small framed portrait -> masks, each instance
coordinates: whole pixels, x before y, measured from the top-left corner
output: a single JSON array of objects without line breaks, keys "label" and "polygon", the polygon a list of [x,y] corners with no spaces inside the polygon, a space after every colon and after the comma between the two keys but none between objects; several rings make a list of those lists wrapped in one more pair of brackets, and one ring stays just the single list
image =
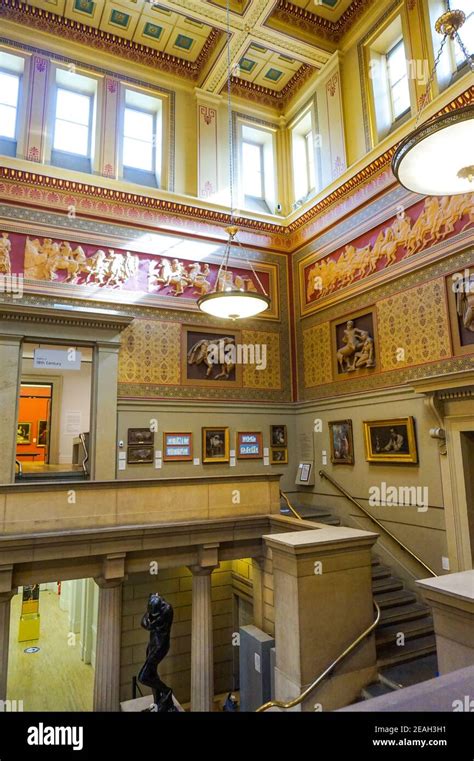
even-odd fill
[{"label": "small framed portrait", "polygon": [[237,432],[237,459],[261,459],[263,455],[262,440],[262,432]]},{"label": "small framed portrait", "polygon": [[193,434],[190,432],[165,432],[163,435],[163,461],[189,461],[193,459]]},{"label": "small framed portrait", "polygon": [[287,447],[287,430],[286,425],[271,425],[270,428],[270,434],[271,447]]},{"label": "small framed portrait", "polygon": [[128,445],[132,445],[147,444],[154,447],[154,432],[147,428],[128,428],[128,434],[127,441]]},{"label": "small framed portrait", "polygon": [[270,454],[270,464],[288,464],[288,452],[287,448],[281,447],[272,447]]},{"label": "small framed portrait", "polygon": [[127,451],[127,464],[135,464],[152,463],[154,456],[154,446],[145,445],[140,445],[128,446]]},{"label": "small framed portrait", "polygon": [[403,463],[418,463],[418,457],[415,430],[414,418],[410,416],[405,418],[371,421],[364,421],[364,431],[366,454],[366,458],[368,462]]},{"label": "small framed portrait", "polygon": [[31,443],[31,436],[32,422],[19,422],[17,426],[17,445],[26,445]]},{"label": "small framed portrait", "polygon": [[353,433],[351,420],[336,421],[328,422],[330,437],[331,462],[334,464],[354,464]]},{"label": "small framed portrait", "polygon": [[203,463],[221,463],[229,461],[229,453],[230,449],[229,442],[229,430],[227,427],[217,428],[204,427],[202,430],[202,459]]},{"label": "small framed portrait", "polygon": [[38,424],[37,447],[46,447],[48,440],[48,420],[38,420]]}]

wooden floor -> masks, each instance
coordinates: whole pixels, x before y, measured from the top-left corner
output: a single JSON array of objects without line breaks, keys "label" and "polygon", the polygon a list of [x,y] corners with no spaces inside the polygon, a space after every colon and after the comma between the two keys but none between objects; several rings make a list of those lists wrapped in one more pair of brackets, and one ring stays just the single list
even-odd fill
[{"label": "wooden floor", "polygon": [[[68,613],[60,609],[58,597],[55,593],[41,590],[40,599],[41,631],[39,640],[30,642],[18,642],[18,633],[21,605],[20,595],[16,595],[12,600],[7,698],[11,700],[23,700],[24,711],[92,711],[94,671],[91,665],[84,664],[80,657],[79,635],[76,635],[76,646],[68,646]],[[41,651],[33,654],[27,654],[23,651],[30,646],[39,646]]]},{"label": "wooden floor", "polygon": [[24,460],[20,458],[23,472],[71,472],[75,471],[82,472],[82,468],[80,465],[64,464],[49,464],[42,462],[36,462]]}]

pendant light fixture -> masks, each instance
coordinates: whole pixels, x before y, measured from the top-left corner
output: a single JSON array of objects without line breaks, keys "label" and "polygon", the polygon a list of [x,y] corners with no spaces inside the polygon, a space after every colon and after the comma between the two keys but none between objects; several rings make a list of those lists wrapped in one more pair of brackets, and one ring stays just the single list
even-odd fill
[{"label": "pendant light fixture", "polygon": [[474,191],[474,105],[469,105],[458,110],[437,116],[417,127],[422,113],[429,100],[429,91],[446,41],[450,39],[459,45],[472,72],[474,72],[474,62],[461,39],[459,31],[467,19],[464,11],[451,9],[449,0],[447,0],[447,11],[435,22],[435,29],[443,37],[427,87],[422,99],[415,129],[398,146],[392,159],[392,171],[399,182],[410,191],[425,195],[456,195]]},{"label": "pendant light fixture", "polygon": [[249,266],[261,291],[245,291],[245,285],[237,287],[235,283],[233,274],[229,267],[229,261],[233,246],[238,245],[243,253],[243,247],[237,239],[238,228],[234,223],[234,155],[231,96],[231,59],[230,42],[231,38],[230,17],[230,0],[227,0],[226,10],[227,14],[227,96],[229,147],[230,216],[230,223],[226,230],[228,237],[222,261],[219,268],[213,291],[199,298],[197,304],[200,310],[215,317],[234,320],[253,317],[265,311],[270,305],[270,300],[248,256],[244,255]]}]

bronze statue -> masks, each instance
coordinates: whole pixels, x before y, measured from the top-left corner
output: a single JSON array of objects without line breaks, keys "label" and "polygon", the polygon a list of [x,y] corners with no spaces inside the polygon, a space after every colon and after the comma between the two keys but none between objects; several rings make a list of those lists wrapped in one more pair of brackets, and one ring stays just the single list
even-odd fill
[{"label": "bronze statue", "polygon": [[146,653],[146,660],[139,673],[138,678],[139,682],[151,688],[153,693],[154,704],[147,710],[158,712],[172,712],[177,711],[173,701],[172,690],[160,679],[157,668],[168,652],[170,647],[170,633],[173,620],[173,607],[157,593],[151,593],[149,597],[147,610],[142,619],[141,626],[151,633]]}]

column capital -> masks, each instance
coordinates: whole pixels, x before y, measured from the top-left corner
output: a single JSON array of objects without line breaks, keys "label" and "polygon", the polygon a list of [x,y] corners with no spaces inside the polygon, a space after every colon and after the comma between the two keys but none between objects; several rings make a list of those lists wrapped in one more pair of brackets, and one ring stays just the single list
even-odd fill
[{"label": "column capital", "polygon": [[102,588],[112,588],[121,584],[126,577],[125,570],[125,561],[126,553],[113,553],[104,557],[102,563],[102,574],[94,580]]},{"label": "column capital", "polygon": [[197,565],[192,566],[188,566],[189,569],[194,576],[211,576],[212,572],[218,565],[213,566],[209,567],[204,567]]},{"label": "column capital", "polygon": [[210,572],[219,565],[219,559],[218,555],[219,543],[209,543],[198,546],[197,550],[198,558],[197,563],[190,567],[193,573],[198,573],[198,570],[194,571],[193,569],[202,569],[204,570],[209,569]]}]

